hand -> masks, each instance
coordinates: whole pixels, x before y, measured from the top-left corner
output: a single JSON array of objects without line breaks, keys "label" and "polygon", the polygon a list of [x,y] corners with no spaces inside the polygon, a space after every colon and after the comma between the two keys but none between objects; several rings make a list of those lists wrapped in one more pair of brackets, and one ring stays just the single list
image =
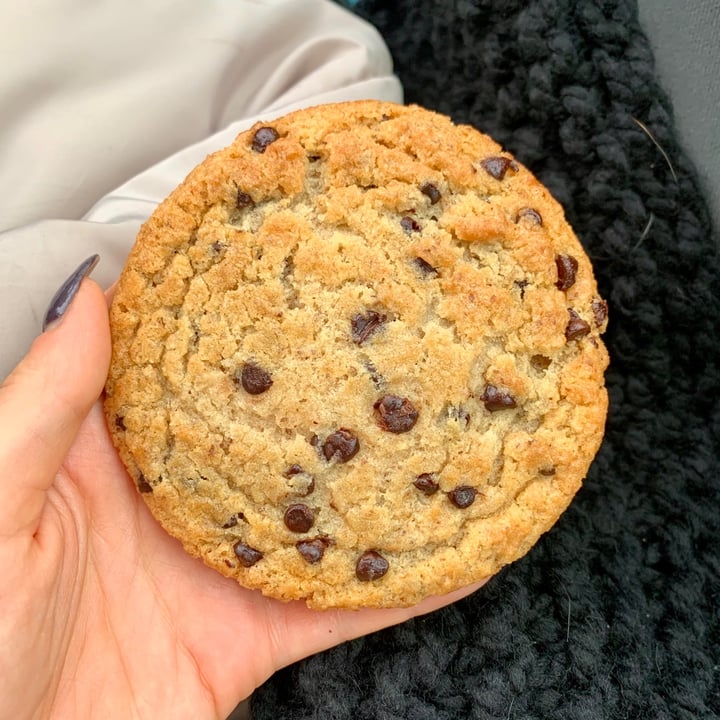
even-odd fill
[{"label": "hand", "polygon": [[339,643],[432,610],[468,594],[480,585],[444,597],[429,599],[413,609],[311,612],[302,602],[282,603],[245,589],[191,558],[153,519],[127,475],[109,439],[99,398],[109,365],[110,345],[106,299],[98,285],[85,278],[87,266],[65,289],[54,323],[36,340],[27,356],[0,388],[0,648],[0,719],[73,718],[225,718],[237,704],[280,667]]}]

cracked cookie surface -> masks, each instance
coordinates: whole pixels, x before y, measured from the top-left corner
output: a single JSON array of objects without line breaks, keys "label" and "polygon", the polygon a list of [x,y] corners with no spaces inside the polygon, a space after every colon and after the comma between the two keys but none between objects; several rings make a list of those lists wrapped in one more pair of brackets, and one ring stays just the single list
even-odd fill
[{"label": "cracked cookie surface", "polygon": [[120,279],[110,312],[114,352],[104,400],[111,435],[129,472],[157,520],[195,556],[245,586],[283,600],[302,599],[317,608],[409,605],[490,575],[522,555],[552,526],[576,493],[601,442],[607,406],[603,375],[608,359],[600,337],[607,323],[607,305],[598,295],[589,260],[553,198],[525,168],[484,134],[418,107],[365,101],[310,108],[254,127],[197,167],[143,226]]}]

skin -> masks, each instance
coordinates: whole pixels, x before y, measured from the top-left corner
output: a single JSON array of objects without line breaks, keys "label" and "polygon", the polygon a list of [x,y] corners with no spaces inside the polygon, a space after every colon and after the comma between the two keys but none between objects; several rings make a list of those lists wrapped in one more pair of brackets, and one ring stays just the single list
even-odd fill
[{"label": "skin", "polygon": [[84,280],[66,315],[36,339],[28,355],[0,388],[0,578],[0,719],[51,718],[157,718],[225,718],[236,705],[279,668],[340,643],[436,609],[469,594],[483,583],[408,609],[312,612],[302,602],[280,603],[238,586],[189,556],[155,522],[130,481],[110,441],[99,401],[111,356],[106,297],[93,281]]}]

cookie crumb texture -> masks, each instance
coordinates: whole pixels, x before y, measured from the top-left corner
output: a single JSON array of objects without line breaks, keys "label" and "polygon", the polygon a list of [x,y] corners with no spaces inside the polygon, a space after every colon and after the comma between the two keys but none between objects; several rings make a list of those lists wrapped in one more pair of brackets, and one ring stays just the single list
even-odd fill
[{"label": "cookie crumb texture", "polygon": [[603,378],[608,358],[599,336],[607,322],[607,304],[599,297],[589,261],[555,201],[526,169],[480,132],[420,108],[368,101],[311,108],[253,128],[198,166],[143,226],[120,280],[111,311],[113,359],[106,390],[107,422],[122,458],[153,514],[191,553],[243,585],[284,600],[304,599],[313,607],[405,606],[489,576],[525,553],[556,520],[575,495],[602,440],[607,401]]}]

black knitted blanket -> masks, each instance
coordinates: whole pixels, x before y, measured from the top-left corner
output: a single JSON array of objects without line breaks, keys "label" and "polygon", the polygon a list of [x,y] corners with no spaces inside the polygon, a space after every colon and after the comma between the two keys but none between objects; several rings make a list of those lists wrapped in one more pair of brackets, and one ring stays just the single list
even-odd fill
[{"label": "black knitted blanket", "polygon": [[438,110],[487,132],[525,163],[556,195],[594,263],[601,293],[610,303],[610,326],[606,337],[612,361],[607,377],[611,401],[606,438],[584,486],[556,527],[523,559],[509,567],[471,597],[437,613],[338,647],[279,672],[252,697],[254,720],[301,720],[610,719],[693,720],[720,717],[720,362],[720,269],[717,240],[693,169],[673,134],[672,109],[654,74],[652,53],[639,25],[635,0],[361,0],[356,9],[386,37],[408,100]]}]

